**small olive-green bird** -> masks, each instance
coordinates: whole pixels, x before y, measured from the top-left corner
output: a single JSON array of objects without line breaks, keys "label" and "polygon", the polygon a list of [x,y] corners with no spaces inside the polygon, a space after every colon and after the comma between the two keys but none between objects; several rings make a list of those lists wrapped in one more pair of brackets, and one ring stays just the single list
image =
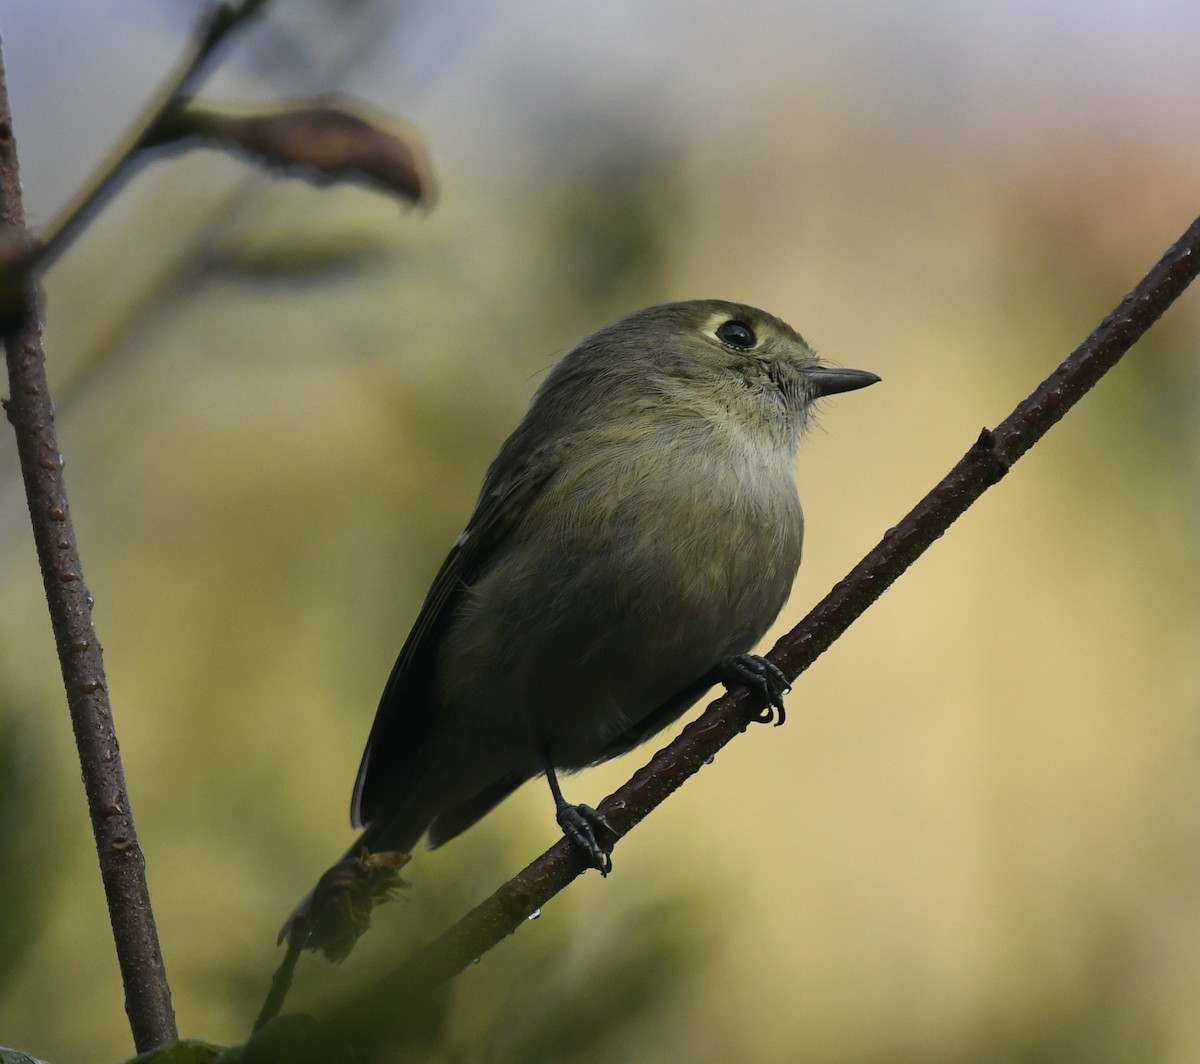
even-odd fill
[{"label": "small olive-green bird", "polygon": [[596,810],[565,801],[555,772],[578,770],[625,753],[671,724],[714,683],[748,686],[780,710],[787,679],[751,651],[787,600],[801,557],[803,516],[792,474],[798,439],[816,399],[876,383],[876,374],[824,366],[801,336],[781,320],[750,306],[705,299],[657,306],[627,316],[584,340],[556,363],[488,470],[473,514],[437,574],[382,694],[353,792],[352,822],[365,830],[350,852],[409,851],[424,837],[433,848],[466,830],[527,780],[546,774],[561,827],[598,869],[609,870],[606,826]]}]

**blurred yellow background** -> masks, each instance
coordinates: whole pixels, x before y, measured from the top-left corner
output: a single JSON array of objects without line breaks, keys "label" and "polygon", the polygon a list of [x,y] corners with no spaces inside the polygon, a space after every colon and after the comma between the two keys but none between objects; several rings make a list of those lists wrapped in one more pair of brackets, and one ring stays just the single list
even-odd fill
[{"label": "blurred yellow background", "polygon": [[[208,152],[149,166],[46,279],[46,336],[67,480],[182,1034],[241,1041],[266,991],[280,919],[348,840],[348,793],[381,687],[438,563],[468,515],[485,466],[556,354],[621,313],[668,299],[722,297],[757,304],[789,320],[831,361],[880,373],[882,386],[825,403],[796,470],[808,520],[806,561],[778,630],[791,626],[991,426],[1077,345],[1200,210],[1200,86],[1193,67],[1200,9],[1169,3],[632,3],[417,4],[280,0],[267,20],[234,45],[210,90],[240,100],[341,89],[409,117],[427,136],[441,187],[432,212],[406,211],[370,192],[269,179]],[[751,729],[617,848],[612,877],[587,876],[461,979],[419,1059],[840,1062],[1195,1061],[1200,1059],[1200,887],[1198,845],[1200,298],[1193,290],[1071,415],[886,595],[795,687],[784,729]],[[0,451],[0,1041],[55,1061],[111,1061],[133,1052],[12,445]],[[186,42],[193,3],[0,0],[0,23],[30,217],[44,224],[127,122]],[[415,856],[409,890],[342,968],[306,964],[292,1005],[315,1010],[444,927],[556,838],[549,797],[536,782],[443,851]],[[569,780],[569,797],[595,803],[645,761],[654,747]]]}]

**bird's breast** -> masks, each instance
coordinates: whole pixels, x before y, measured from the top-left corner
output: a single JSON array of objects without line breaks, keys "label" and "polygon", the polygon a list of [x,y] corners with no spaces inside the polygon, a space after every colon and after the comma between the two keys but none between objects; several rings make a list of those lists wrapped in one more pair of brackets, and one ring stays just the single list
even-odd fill
[{"label": "bird's breast", "polygon": [[803,523],[789,464],[778,456],[684,439],[648,451],[644,446],[585,455],[548,484],[483,576],[466,591],[450,632],[443,669],[448,704],[482,706],[473,724],[509,742],[519,731],[531,742],[551,746],[560,765],[592,763],[604,748],[731,654],[746,652],[759,640],[785,603],[800,559]]}]

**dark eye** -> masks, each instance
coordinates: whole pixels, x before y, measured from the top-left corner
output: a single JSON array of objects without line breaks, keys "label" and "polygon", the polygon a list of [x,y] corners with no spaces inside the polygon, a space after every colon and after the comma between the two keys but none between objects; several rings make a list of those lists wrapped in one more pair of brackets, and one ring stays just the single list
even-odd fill
[{"label": "dark eye", "polygon": [[753,329],[743,321],[733,319],[723,323],[716,331],[716,336],[723,342],[733,347],[743,350],[749,350],[756,345],[757,339]]}]

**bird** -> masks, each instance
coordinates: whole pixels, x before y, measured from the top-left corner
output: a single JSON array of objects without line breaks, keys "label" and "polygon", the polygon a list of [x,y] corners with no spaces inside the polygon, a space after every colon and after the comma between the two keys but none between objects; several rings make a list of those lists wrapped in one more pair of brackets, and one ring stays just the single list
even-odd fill
[{"label": "bird", "polygon": [[720,300],[691,300],[640,309],[588,336],[557,361],[537,390],[524,417],[488,467],[474,510],[437,573],[384,687],[353,788],[351,821],[362,833],[349,852],[411,851],[423,838],[432,849],[463,833],[529,779],[546,776],[559,825],[592,866],[607,874],[613,837],[597,810],[565,800],[558,773],[571,773],[625,754],[674,722],[713,685],[746,686],[782,716],[787,678],[752,651],[787,601],[801,558],[804,520],[793,472],[799,439],[817,399],[879,382],[875,373],[826,365],[789,324],[753,306]]}]

